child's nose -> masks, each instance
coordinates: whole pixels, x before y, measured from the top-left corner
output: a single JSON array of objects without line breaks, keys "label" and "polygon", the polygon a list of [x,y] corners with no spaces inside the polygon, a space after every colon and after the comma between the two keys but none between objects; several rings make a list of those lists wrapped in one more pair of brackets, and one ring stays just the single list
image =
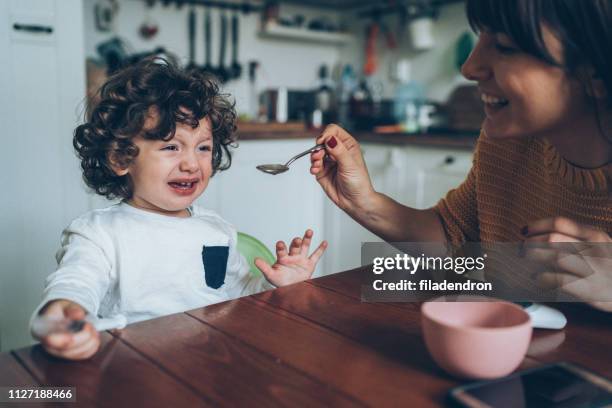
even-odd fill
[{"label": "child's nose", "polygon": [[179,167],[181,171],[190,172],[192,172],[197,171],[198,167],[198,163],[195,154],[191,154],[187,153],[183,157],[180,163]]},{"label": "child's nose", "polygon": [[480,38],[475,47],[470,54],[468,58],[461,67],[461,73],[466,79],[476,81],[482,81],[490,78],[492,72],[490,68],[490,60],[491,56],[485,56],[485,48]]}]

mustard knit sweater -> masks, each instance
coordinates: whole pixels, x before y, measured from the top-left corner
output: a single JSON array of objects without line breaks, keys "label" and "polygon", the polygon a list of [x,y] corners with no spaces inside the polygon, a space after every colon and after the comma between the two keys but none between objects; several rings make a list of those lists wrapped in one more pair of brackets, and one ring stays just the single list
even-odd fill
[{"label": "mustard knit sweater", "polygon": [[457,246],[465,242],[517,242],[522,240],[521,228],[531,222],[544,218],[556,216],[564,216],[574,220],[612,233],[612,163],[596,169],[582,169],[571,164],[562,158],[554,147],[544,139],[521,139],[493,140],[481,134],[476,149],[472,168],[466,180],[457,188],[449,192],[434,208],[440,217],[449,242]]}]

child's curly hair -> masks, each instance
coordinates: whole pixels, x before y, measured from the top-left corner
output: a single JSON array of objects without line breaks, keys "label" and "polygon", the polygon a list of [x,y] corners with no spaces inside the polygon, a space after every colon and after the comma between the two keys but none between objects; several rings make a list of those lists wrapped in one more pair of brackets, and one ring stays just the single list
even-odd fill
[{"label": "child's curly hair", "polygon": [[[222,94],[214,77],[193,70],[189,71],[183,70],[171,62],[157,58],[149,58],[115,73],[101,88],[99,102],[88,108],[87,121],[75,129],[73,143],[80,159],[85,183],[97,193],[111,199],[115,198],[130,199],[133,193],[129,177],[116,175],[111,166],[111,160],[116,166],[127,167],[137,156],[139,150],[131,140],[138,135],[150,140],[169,140],[174,137],[177,122],[196,128],[203,117],[210,118],[213,136],[212,162],[213,174],[220,170],[228,169],[232,163],[229,147],[235,140],[236,120],[235,103]],[[156,114],[157,124],[153,129],[144,129],[145,121],[150,114],[152,108]]]}]

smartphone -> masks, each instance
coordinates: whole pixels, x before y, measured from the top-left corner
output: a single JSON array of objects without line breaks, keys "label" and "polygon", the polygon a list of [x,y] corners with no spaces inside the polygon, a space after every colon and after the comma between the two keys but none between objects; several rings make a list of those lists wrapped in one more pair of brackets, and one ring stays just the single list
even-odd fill
[{"label": "smartphone", "polygon": [[531,407],[545,408],[550,407],[612,407],[612,381],[586,369],[570,363],[560,362],[514,373],[506,377],[494,380],[481,381],[457,387],[450,390],[448,396],[451,402],[458,406],[479,408],[490,407],[512,408]]}]

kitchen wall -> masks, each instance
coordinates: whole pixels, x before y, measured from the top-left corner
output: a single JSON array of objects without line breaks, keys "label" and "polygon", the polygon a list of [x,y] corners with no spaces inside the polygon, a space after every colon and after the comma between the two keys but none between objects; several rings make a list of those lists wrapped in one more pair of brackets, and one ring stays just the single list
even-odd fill
[{"label": "kitchen wall", "polygon": [[[226,88],[236,99],[238,112],[253,114],[256,108],[249,101],[249,84],[246,73],[248,61],[255,60],[260,62],[257,83],[257,91],[282,86],[299,89],[308,89],[317,86],[317,68],[322,64],[332,65],[351,63],[360,73],[364,60],[365,28],[370,19],[358,18],[355,11],[334,11],[291,5],[281,5],[280,14],[284,16],[299,14],[304,15],[307,21],[312,17],[325,16],[333,21],[341,21],[353,35],[354,39],[345,44],[316,43],[292,40],[262,38],[258,36],[260,21],[259,13],[241,14],[240,28],[239,60],[243,67],[242,78],[227,83]],[[386,48],[382,34],[378,37],[379,68],[372,80],[380,85],[383,97],[393,97],[395,85],[391,73],[396,61],[401,58],[409,58],[413,63],[413,78],[423,82],[431,99],[443,101],[457,84],[465,82],[454,66],[454,46],[459,36],[468,29],[463,3],[456,3],[441,8],[439,16],[434,23],[435,48],[424,52],[412,51],[408,28],[398,40],[399,47],[394,51]],[[98,57],[95,49],[97,44],[117,34],[126,40],[134,52],[149,50],[161,45],[186,61],[188,56],[187,23],[188,5],[179,9],[175,6],[163,7],[159,2],[151,9],[147,8],[144,0],[118,0],[120,8],[114,27],[114,34],[96,31],[94,21],[94,0],[85,0],[85,43],[87,56]],[[203,7],[197,7],[196,62],[203,63],[204,58],[203,31]],[[138,33],[138,27],[147,17],[155,21],[160,25],[160,32],[151,40],[143,40]],[[218,63],[219,21],[219,9],[212,9],[212,54],[214,64]],[[396,34],[400,31],[397,16],[386,16],[385,21]],[[227,49],[227,62],[230,54]]]},{"label": "kitchen wall", "polygon": [[[249,85],[247,73],[248,61],[255,60],[260,62],[257,83],[258,90],[283,86],[299,89],[309,89],[315,87],[318,67],[322,64],[332,65],[337,63],[340,56],[338,47],[332,44],[314,43],[259,38],[258,33],[260,22],[260,13],[252,13],[248,15],[240,14],[239,47],[239,61],[243,67],[241,79],[228,82],[226,88],[236,99],[238,110],[242,113],[253,113],[256,108],[249,105]],[[188,45],[187,22],[189,7],[184,5],[180,10],[175,6],[164,7],[158,2],[152,9],[148,9],[143,0],[119,0],[120,9],[116,20],[114,33],[105,33],[96,31],[94,21],[94,0],[85,0],[86,52],[89,57],[98,57],[95,49],[97,44],[116,35],[126,40],[135,52],[149,50],[161,45],[187,62],[188,56]],[[301,14],[307,18],[325,15],[333,21],[337,21],[341,14],[304,7],[283,6],[281,12],[288,15]],[[203,7],[196,7],[197,16],[196,29],[196,61],[202,64],[204,59],[203,23],[204,19]],[[220,9],[212,9],[212,57],[214,65],[218,65],[219,34]],[[160,32],[151,40],[143,40],[138,33],[138,28],[147,15],[160,25]],[[226,53],[226,61],[230,61],[229,41]]]},{"label": "kitchen wall", "polygon": [[[401,29],[398,16],[391,15],[384,17],[383,21],[395,35],[398,45],[396,49],[389,49],[385,43],[382,33],[379,33],[376,48],[378,52],[378,70],[372,77],[372,82],[381,87],[383,98],[392,98],[397,83],[394,79],[395,64],[399,59],[406,58],[411,61],[412,69],[412,79],[422,82],[425,86],[427,97],[433,100],[441,102],[446,100],[455,86],[469,82],[455,68],[455,46],[458,39],[464,32],[470,31],[469,26],[465,13],[465,6],[464,2],[460,2],[440,7],[438,17],[434,20],[433,27],[434,47],[425,51],[415,51],[412,46],[412,42],[408,28]],[[356,67],[362,67],[365,59],[366,26],[373,20],[356,17],[354,12],[352,17],[346,20],[351,22],[350,27],[351,32],[355,35],[356,41],[340,50],[340,61],[352,61]]]}]

